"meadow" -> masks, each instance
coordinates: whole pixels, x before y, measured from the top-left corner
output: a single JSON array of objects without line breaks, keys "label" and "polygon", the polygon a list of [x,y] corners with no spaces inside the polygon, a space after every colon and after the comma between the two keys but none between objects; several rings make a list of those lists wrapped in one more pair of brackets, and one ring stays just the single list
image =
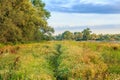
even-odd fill
[{"label": "meadow", "polygon": [[22,44],[11,46],[13,45],[0,45],[0,80],[120,80],[120,45],[119,43],[109,42],[89,42],[63,41],[50,41],[46,42],[36,43],[26,44]]}]

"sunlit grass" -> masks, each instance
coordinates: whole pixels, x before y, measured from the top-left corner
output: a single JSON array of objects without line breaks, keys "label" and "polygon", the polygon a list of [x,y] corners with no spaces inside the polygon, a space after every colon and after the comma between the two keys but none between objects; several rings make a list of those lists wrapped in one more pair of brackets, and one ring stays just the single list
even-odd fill
[{"label": "sunlit grass", "polygon": [[1,46],[0,51],[0,80],[96,80],[114,80],[120,78],[120,44],[118,43],[97,42],[84,42],[66,41],[53,41],[49,42],[35,43],[28,44],[24,44],[13,46]]}]

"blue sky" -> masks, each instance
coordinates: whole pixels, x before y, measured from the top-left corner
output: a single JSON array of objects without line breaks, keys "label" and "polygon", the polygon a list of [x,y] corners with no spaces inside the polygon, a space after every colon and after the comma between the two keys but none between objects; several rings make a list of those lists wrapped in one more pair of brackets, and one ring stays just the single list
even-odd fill
[{"label": "blue sky", "polygon": [[120,13],[120,7],[119,9],[120,5],[120,0],[42,0],[46,3],[46,7],[51,11],[61,12],[76,13],[107,13],[105,14],[110,13]]},{"label": "blue sky", "polygon": [[[93,32],[98,33],[119,33],[120,29],[120,0],[44,0],[42,1],[46,3],[46,9],[50,11],[51,13],[51,17],[48,21],[49,25],[55,27],[55,29],[57,29],[56,33],[59,33],[64,31],[67,30],[74,31],[72,32],[76,31],[76,29],[69,30],[71,29],[69,28],[66,29],[67,26],[71,27],[76,28],[76,26],[87,26],[93,29],[93,26],[96,26]],[[110,25],[114,27],[108,27],[108,26],[105,28],[104,24],[105,25]],[[60,26],[61,27],[63,28],[63,31],[58,30]],[[81,30],[83,29],[81,28],[77,28],[77,30]],[[101,25],[101,29],[100,29],[97,27]],[[116,26],[117,24],[117,28]],[[106,30],[108,31],[105,31]]]}]

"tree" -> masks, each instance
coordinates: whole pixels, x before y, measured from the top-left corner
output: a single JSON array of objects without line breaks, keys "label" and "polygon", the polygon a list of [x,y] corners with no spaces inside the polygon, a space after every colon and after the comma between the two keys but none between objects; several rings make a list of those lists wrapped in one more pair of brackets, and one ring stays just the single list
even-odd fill
[{"label": "tree", "polygon": [[82,31],[83,35],[83,40],[89,40],[90,39],[90,35],[92,31],[91,32],[89,28],[87,28]]},{"label": "tree", "polygon": [[116,34],[115,33],[114,38],[116,41],[120,41],[120,34]]},{"label": "tree", "polygon": [[65,31],[62,35],[62,39],[67,40],[73,40],[74,38],[73,32],[72,34],[70,31]]},{"label": "tree", "polygon": [[16,1],[12,0],[14,1],[4,0],[0,0],[0,42],[4,43],[11,42],[16,42],[21,41],[22,35],[22,30],[19,28],[17,26],[14,22],[14,19],[17,17],[13,18],[11,17],[13,17],[12,14],[17,14],[17,12],[15,13],[14,9],[12,8],[14,8],[12,3]]},{"label": "tree", "polygon": [[55,36],[55,40],[62,40],[62,34],[59,34]]},{"label": "tree", "polygon": [[91,38],[89,39],[93,40],[97,40],[98,38],[98,37],[94,32],[92,35],[91,33]]},{"label": "tree", "polygon": [[82,40],[83,36],[84,35],[80,32],[74,32],[74,38],[77,42],[78,41]]},{"label": "tree", "polygon": [[45,35],[49,36],[50,35],[54,32],[53,27],[52,29],[49,25],[48,27],[47,19],[50,17],[50,13],[45,9],[44,10],[45,4],[40,0],[11,0],[12,1],[8,0],[0,0],[0,35],[1,33],[0,38],[0,42],[7,43],[5,42],[10,42],[14,43],[19,42],[24,42],[37,40],[38,41],[44,39],[45,39],[44,36]]}]

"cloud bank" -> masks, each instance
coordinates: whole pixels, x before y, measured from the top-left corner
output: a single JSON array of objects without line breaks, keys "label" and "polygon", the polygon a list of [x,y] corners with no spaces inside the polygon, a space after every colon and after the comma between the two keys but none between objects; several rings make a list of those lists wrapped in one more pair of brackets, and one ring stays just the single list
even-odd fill
[{"label": "cloud bank", "polygon": [[59,34],[63,33],[64,31],[68,31],[68,30],[72,32],[80,32],[84,30],[82,29],[90,28],[92,31],[92,33],[101,34],[119,34],[120,32],[119,33],[120,29],[120,25],[98,25],[100,26],[97,25],[95,26],[76,26],[68,27],[70,26],[60,27],[55,27],[55,33],[56,35]]},{"label": "cloud bank", "polygon": [[74,13],[93,13],[108,14],[114,14],[112,13],[119,14],[120,12],[120,7],[119,3],[120,5],[120,0],[44,0],[42,1],[46,3],[46,8],[51,11],[61,12]]}]

